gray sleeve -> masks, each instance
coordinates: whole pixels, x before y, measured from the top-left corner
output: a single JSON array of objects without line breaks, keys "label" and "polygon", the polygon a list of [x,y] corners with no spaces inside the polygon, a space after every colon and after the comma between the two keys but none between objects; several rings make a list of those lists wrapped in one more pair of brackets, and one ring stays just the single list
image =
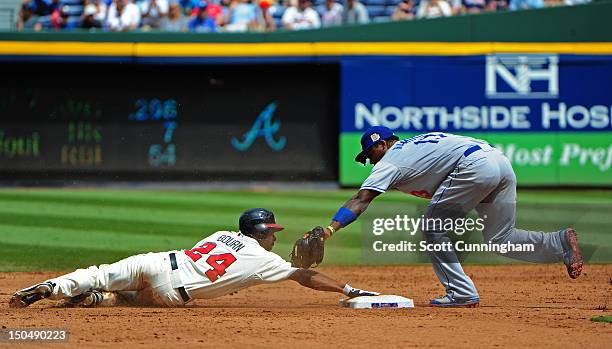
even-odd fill
[{"label": "gray sleeve", "polygon": [[377,191],[383,193],[393,186],[401,174],[399,168],[392,164],[387,162],[378,162],[374,167],[370,175],[366,179],[363,183],[360,189],[367,189]]}]

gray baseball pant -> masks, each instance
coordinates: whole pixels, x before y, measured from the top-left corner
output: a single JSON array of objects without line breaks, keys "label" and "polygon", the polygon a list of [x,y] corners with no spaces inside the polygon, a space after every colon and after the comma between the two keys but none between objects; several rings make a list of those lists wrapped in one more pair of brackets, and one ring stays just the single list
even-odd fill
[{"label": "gray baseball pant", "polygon": [[[548,233],[539,231],[528,231],[515,228],[516,200],[516,178],[509,161],[499,150],[485,145],[481,150],[475,152],[466,157],[462,157],[454,169],[436,190],[427,209],[426,218],[463,218],[472,208],[476,210],[480,218],[484,219],[484,228],[483,233],[485,243],[502,244],[509,242],[516,244],[533,244],[535,251],[508,251],[504,256],[519,260],[538,263],[555,263],[563,260],[564,249],[561,239],[561,232]],[[478,297],[478,292],[472,280],[465,273],[454,251],[448,252],[429,252],[435,273],[451,297],[460,299]],[[424,239],[429,243],[447,243],[451,241],[446,231],[439,229],[423,231]]]}]

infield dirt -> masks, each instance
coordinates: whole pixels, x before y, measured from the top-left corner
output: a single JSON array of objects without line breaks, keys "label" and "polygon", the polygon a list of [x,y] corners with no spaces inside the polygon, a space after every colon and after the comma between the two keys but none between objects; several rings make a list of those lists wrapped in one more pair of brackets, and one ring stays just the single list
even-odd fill
[{"label": "infield dirt", "polygon": [[[569,280],[562,265],[514,265],[510,266],[466,266],[466,270],[478,286],[482,301],[480,307],[468,309],[440,309],[427,307],[429,299],[444,294],[430,266],[346,267],[322,267],[317,270],[357,287],[406,296],[415,300],[416,307],[412,309],[355,310],[338,307],[339,294],[309,290],[289,281],[246,289],[234,295],[211,300],[196,300],[187,307],[174,309],[152,308],[57,308],[57,302],[44,300],[24,309],[8,309],[9,296],[16,290],[61,273],[0,273],[0,325],[4,328],[65,328],[70,330],[70,343],[44,344],[49,347],[145,347],[166,348],[180,346],[230,348],[346,347],[391,348],[424,347],[470,348],[475,347],[520,347],[609,348],[612,342],[612,324],[589,321],[591,316],[612,315],[612,265],[586,265],[582,276],[576,280]],[[40,348],[40,343],[22,343],[14,346],[20,348]]]}]

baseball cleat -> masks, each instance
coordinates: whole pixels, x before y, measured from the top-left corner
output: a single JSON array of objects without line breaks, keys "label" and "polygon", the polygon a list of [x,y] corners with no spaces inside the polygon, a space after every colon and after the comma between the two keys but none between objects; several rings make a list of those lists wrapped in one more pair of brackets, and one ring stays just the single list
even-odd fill
[{"label": "baseball cleat", "polygon": [[573,228],[567,228],[565,231],[565,241],[564,245],[565,249],[564,256],[563,255],[564,264],[566,265],[568,274],[570,278],[575,279],[579,277],[582,271],[583,264],[583,260],[578,243],[577,234]]},{"label": "baseball cleat", "polygon": [[453,298],[448,295],[444,296],[430,301],[430,306],[435,307],[466,307],[471,308],[478,307],[480,301],[479,297],[475,297],[462,299]]},{"label": "baseball cleat", "polygon": [[93,291],[86,292],[80,295],[73,297],[66,301],[65,306],[70,307],[94,307],[99,306],[102,302],[104,298],[102,292],[95,290],[91,290]]},{"label": "baseball cleat", "polygon": [[9,301],[9,307],[14,308],[24,308],[42,299],[47,298],[52,294],[55,284],[49,281],[47,282],[41,283],[19,291],[14,294]]}]

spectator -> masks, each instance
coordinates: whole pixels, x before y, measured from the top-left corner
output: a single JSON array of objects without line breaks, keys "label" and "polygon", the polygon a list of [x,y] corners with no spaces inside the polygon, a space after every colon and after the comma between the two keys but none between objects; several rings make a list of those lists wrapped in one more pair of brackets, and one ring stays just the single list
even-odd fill
[{"label": "spectator", "polygon": [[56,30],[74,30],[77,26],[77,22],[71,21],[69,20],[70,14],[70,7],[64,4],[58,12],[59,14],[56,19],[52,20],[53,28]]},{"label": "spectator", "polygon": [[564,0],[564,4],[568,6],[578,5],[590,3],[592,1],[590,0]]},{"label": "spectator", "polygon": [[108,11],[108,17],[107,24],[110,31],[130,31],[138,28],[140,21],[140,12],[138,6],[134,4],[129,0],[114,0]]},{"label": "spectator", "polygon": [[449,5],[451,9],[451,16],[459,15],[460,14],[464,12],[463,4],[463,0],[446,0]]},{"label": "spectator", "polygon": [[261,28],[264,31],[270,32],[276,30],[276,25],[273,17],[271,13],[270,8],[272,6],[272,2],[269,0],[259,0],[259,8],[261,12],[262,19]]},{"label": "spectator", "polygon": [[502,11],[506,11],[508,8],[508,0],[487,0],[486,2],[485,11],[489,12]]},{"label": "spectator", "polygon": [[194,32],[200,33],[207,32],[216,32],[216,23],[215,19],[208,15],[207,9],[208,5],[206,1],[200,1],[198,8],[198,12],[197,16],[190,21],[188,25],[189,31]]},{"label": "spectator", "polygon": [[343,24],[362,24],[369,23],[369,15],[366,7],[357,0],[347,0],[345,10],[343,13],[343,21],[342,19]]},{"label": "spectator", "polygon": [[160,28],[162,31],[175,32],[182,32],[187,31],[188,22],[188,18],[184,16],[181,8],[178,2],[171,2],[169,6],[169,12],[168,16],[162,19]]},{"label": "spectator", "polygon": [[27,0],[22,3],[20,10],[18,14],[18,18],[16,27],[17,31],[30,30],[40,31],[42,29],[42,25],[39,22],[39,16],[35,14],[36,4],[30,1],[31,0]]},{"label": "spectator", "polygon": [[282,24],[285,29],[293,30],[312,29],[319,28],[321,25],[320,19],[318,13],[313,9],[312,9],[310,0],[298,0],[298,7],[291,7],[286,10],[282,17]]},{"label": "spectator", "polygon": [[429,18],[446,17],[452,15],[451,6],[444,0],[422,0],[418,9],[417,14],[417,18]]},{"label": "spectator", "polygon": [[47,12],[48,4],[43,0],[25,0],[21,3],[23,4],[27,4],[29,8],[30,11],[32,11],[33,16],[40,17],[40,16],[44,16],[50,14],[50,12]]},{"label": "spectator", "polygon": [[293,6],[297,6],[297,0],[285,0],[281,1],[277,0],[276,2],[271,5],[267,12],[271,15],[274,20],[276,28],[282,28],[282,17],[287,8],[289,8]]},{"label": "spectator", "polygon": [[217,26],[218,28],[223,27],[225,23],[224,24],[225,19],[228,15],[229,11],[229,8],[232,2],[232,0],[220,0],[221,11],[221,15],[217,18]]},{"label": "spectator", "polygon": [[392,20],[396,21],[403,20],[409,20],[414,19],[414,0],[402,0],[396,7],[392,15]]},{"label": "spectator", "polygon": [[185,16],[189,16],[196,15],[199,2],[199,0],[179,0],[179,4],[182,9]]},{"label": "spectator", "polygon": [[92,5],[96,8],[96,13],[94,15],[94,19],[95,19],[101,22],[99,23],[104,23],[106,19],[107,11],[108,9],[107,0],[84,0],[83,3],[83,11],[88,5]]},{"label": "spectator", "polygon": [[323,27],[337,26],[342,24],[342,18],[343,6],[334,0],[325,0],[325,3],[319,7],[318,11],[321,17],[321,22]]},{"label": "spectator", "polygon": [[544,4],[543,0],[510,0],[509,3],[509,9],[512,11],[524,9],[534,9],[541,8],[545,5]]},{"label": "spectator", "polygon": [[[60,0],[51,0],[51,3],[45,2],[46,6],[45,11],[45,15],[51,14],[59,17],[62,4]],[[41,7],[43,6],[42,4]]]},{"label": "spectator", "polygon": [[32,11],[33,15],[37,17],[47,16],[52,14],[55,10],[59,10],[60,4],[60,0],[25,0],[21,3],[29,5],[29,10]]},{"label": "spectator", "polygon": [[86,5],[81,18],[81,28],[87,29],[91,29],[102,28],[102,22],[96,18],[98,10],[95,4],[91,4]]},{"label": "spectator", "polygon": [[86,2],[85,0],[85,5],[92,5],[96,8],[96,12],[93,17],[94,19],[102,24],[106,23],[107,17],[108,8],[106,1],[107,0],[87,0]]},{"label": "spectator", "polygon": [[168,0],[147,0],[142,2],[140,7],[141,13],[142,23],[143,27],[148,28],[159,29],[162,19],[167,16],[168,12]]},{"label": "spectator", "polygon": [[221,5],[218,0],[212,0],[214,1],[208,1],[207,12],[208,16],[212,17],[217,23],[217,24],[221,22],[223,18],[223,9]]},{"label": "spectator", "polygon": [[233,32],[244,32],[251,28],[259,26],[257,8],[253,4],[248,2],[248,0],[232,0],[223,22],[226,31]]},{"label": "spectator", "polygon": [[45,11],[46,15],[50,14],[50,22],[45,21],[44,26],[49,29],[59,30],[59,24],[61,15],[60,11],[62,6],[60,0],[52,0],[51,2],[46,4],[47,8],[43,11]]},{"label": "spectator", "polygon": [[483,12],[485,9],[486,5],[487,5],[485,0],[462,0],[462,12],[471,14]]}]

